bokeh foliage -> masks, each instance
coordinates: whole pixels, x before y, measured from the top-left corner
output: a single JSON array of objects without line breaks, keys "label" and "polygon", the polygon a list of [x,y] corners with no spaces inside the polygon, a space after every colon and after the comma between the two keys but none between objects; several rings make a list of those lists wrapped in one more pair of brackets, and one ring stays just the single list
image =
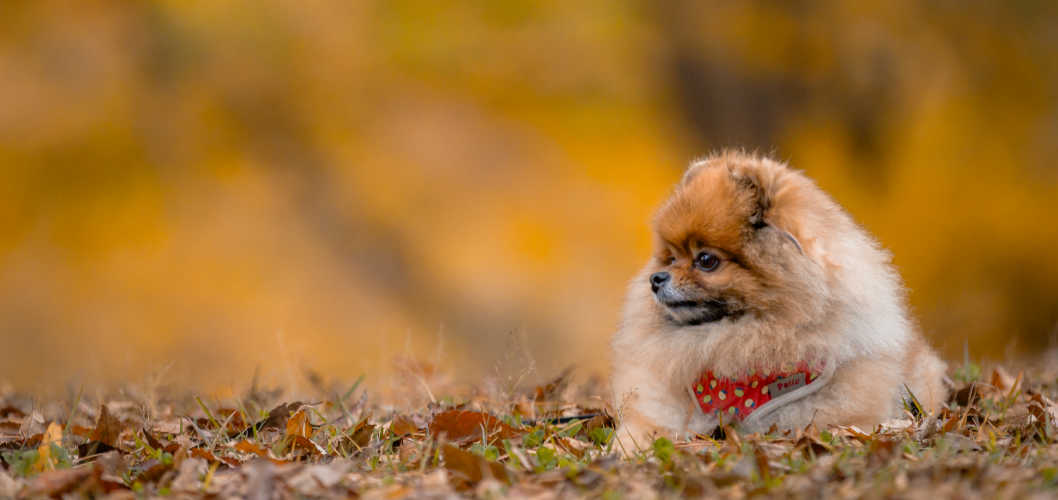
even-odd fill
[{"label": "bokeh foliage", "polygon": [[343,377],[387,368],[395,356],[426,358],[470,376],[494,371],[517,351],[547,370],[571,363],[602,369],[625,283],[650,252],[646,221],[689,159],[720,147],[742,147],[773,153],[814,177],[893,251],[924,331],[949,356],[1003,357],[1049,346],[1058,320],[1058,224],[1051,220],[1058,203],[1058,68],[1054,34],[1058,5],[1052,2],[599,2],[311,2],[64,1],[0,2],[0,351],[1,377],[19,384],[134,378],[165,368],[192,383],[219,385],[245,381],[256,367],[291,378],[305,366]]}]

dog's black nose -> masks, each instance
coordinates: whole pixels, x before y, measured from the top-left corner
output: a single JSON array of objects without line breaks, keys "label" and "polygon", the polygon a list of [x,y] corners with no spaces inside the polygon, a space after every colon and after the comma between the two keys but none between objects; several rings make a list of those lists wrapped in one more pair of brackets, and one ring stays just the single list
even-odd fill
[{"label": "dog's black nose", "polygon": [[652,274],[649,279],[650,283],[651,283],[652,291],[656,292],[659,288],[671,279],[671,273],[662,271]]}]

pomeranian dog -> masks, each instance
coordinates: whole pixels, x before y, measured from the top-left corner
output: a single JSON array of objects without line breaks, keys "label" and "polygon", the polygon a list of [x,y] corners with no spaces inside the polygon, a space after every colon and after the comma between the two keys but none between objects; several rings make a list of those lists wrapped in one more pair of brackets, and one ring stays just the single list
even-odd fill
[{"label": "pomeranian dog", "polygon": [[734,425],[749,432],[828,425],[855,425],[867,430],[908,410],[934,412],[947,396],[943,380],[946,367],[918,333],[908,316],[901,280],[890,263],[890,255],[835,202],[805,176],[774,160],[730,151],[693,163],[653,220],[657,252],[630,284],[621,325],[612,342],[614,403],[619,422],[617,438],[626,453],[648,445],[659,435],[677,438],[709,433],[719,425]]}]

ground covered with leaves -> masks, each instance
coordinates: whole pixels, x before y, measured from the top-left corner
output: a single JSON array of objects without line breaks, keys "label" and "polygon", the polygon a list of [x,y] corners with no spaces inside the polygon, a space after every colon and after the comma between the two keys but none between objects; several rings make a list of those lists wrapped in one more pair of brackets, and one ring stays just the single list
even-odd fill
[{"label": "ground covered with leaves", "polygon": [[1057,384],[1052,375],[1015,375],[999,367],[985,371],[968,364],[952,374],[953,393],[942,413],[927,418],[910,414],[872,430],[846,427],[749,434],[730,428],[689,441],[674,443],[661,438],[627,459],[614,447],[612,411],[603,398],[605,385],[596,378],[573,384],[565,374],[544,385],[508,391],[502,398],[484,391],[435,398],[436,390],[423,383],[424,404],[404,408],[355,384],[341,389],[315,381],[320,399],[289,401],[278,391],[253,390],[229,400],[131,390],[89,401],[81,391],[64,401],[40,401],[9,391],[0,394],[0,498],[74,496],[119,497],[385,498],[470,496],[643,498],[710,495],[723,497],[774,496],[1025,497],[1058,495]]}]

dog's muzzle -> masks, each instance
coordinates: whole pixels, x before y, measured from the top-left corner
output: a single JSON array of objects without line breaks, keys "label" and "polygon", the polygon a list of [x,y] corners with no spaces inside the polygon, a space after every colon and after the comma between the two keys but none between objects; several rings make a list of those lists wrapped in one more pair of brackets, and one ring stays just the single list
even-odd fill
[{"label": "dog's muzzle", "polygon": [[651,275],[650,282],[652,290],[658,303],[666,309],[666,315],[670,321],[682,325],[693,326],[718,321],[726,317],[733,316],[735,312],[726,301],[715,299],[704,299],[689,297],[671,284],[671,275],[665,271]]}]

